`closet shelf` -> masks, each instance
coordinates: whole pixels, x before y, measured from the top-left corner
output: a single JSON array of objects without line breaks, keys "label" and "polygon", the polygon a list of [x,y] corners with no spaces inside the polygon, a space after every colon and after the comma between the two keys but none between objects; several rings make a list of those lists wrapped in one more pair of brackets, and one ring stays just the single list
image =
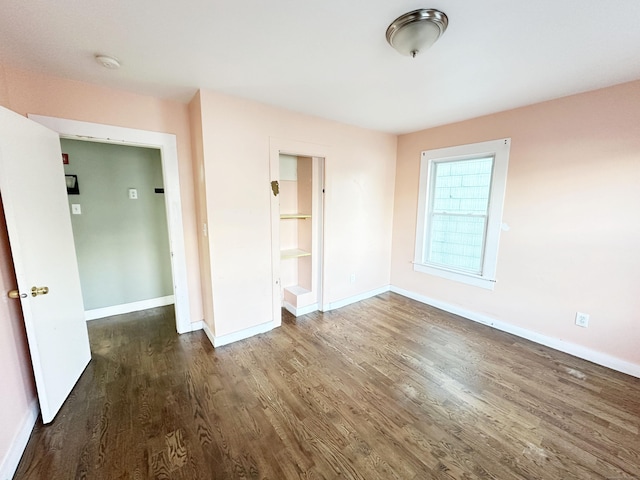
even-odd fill
[{"label": "closet shelf", "polygon": [[292,286],[288,286],[284,287],[284,289],[294,295],[299,296],[311,293],[311,290],[310,290],[298,285],[290,285]]},{"label": "closet shelf", "polygon": [[282,259],[293,258],[297,258],[301,257],[310,256],[311,254],[310,252],[299,249],[288,249],[286,250],[281,250],[281,257]]},{"label": "closet shelf", "polygon": [[294,213],[292,214],[281,214],[280,217],[282,219],[306,219],[311,218],[311,214]]}]

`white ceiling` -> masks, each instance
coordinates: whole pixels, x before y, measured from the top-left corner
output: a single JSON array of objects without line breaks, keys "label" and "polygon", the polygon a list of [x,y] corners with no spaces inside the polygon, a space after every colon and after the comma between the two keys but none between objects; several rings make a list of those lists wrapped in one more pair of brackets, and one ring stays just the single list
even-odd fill
[{"label": "white ceiling", "polygon": [[[198,88],[206,88],[341,122],[393,133],[404,133],[640,78],[640,0],[549,0],[268,0],[20,0],[0,0],[0,61],[15,66],[145,94],[188,101]],[[398,16],[416,8],[437,8],[449,17],[449,29],[431,49],[414,59],[402,56],[386,44],[385,29]],[[110,72],[93,61],[94,53],[106,53],[121,59],[122,69]]]}]

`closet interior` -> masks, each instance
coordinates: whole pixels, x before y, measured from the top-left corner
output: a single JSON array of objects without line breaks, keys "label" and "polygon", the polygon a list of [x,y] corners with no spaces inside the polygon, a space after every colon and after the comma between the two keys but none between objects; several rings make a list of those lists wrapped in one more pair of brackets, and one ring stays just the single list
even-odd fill
[{"label": "closet interior", "polygon": [[299,156],[281,154],[279,159],[280,165],[279,193],[280,215],[280,269],[282,306],[296,316],[305,314],[319,309],[321,284],[321,261],[323,170],[323,158]]}]

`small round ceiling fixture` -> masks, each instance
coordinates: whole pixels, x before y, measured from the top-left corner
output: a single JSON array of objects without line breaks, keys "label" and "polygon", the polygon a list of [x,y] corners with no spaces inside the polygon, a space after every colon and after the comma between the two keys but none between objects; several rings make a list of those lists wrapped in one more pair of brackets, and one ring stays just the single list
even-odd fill
[{"label": "small round ceiling fixture", "polygon": [[386,32],[386,38],[389,44],[401,54],[414,57],[422,51],[426,50],[437,41],[440,36],[444,33],[448,25],[448,18],[443,12],[433,9],[418,9],[405,14],[399,17],[393,22],[389,26]]},{"label": "small round ceiling fixture", "polygon": [[106,55],[96,54],[95,57],[96,61],[105,68],[113,70],[120,68],[120,62],[114,57]]}]

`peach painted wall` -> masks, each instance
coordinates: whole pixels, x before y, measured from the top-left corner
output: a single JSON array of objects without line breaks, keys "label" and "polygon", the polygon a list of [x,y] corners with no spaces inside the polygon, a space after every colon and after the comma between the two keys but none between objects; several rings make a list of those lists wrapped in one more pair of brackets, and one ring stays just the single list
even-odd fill
[{"label": "peach painted wall", "polygon": [[29,113],[104,124],[175,134],[177,141],[183,220],[184,224],[191,320],[195,322],[203,319],[202,299],[200,281],[193,171],[192,165],[189,114],[187,105],[157,98],[124,92],[66,79],[41,74],[0,65],[0,105],[24,115]]},{"label": "peach painted wall", "polygon": [[[325,301],[333,302],[388,285],[390,272],[391,230],[397,136],[362,129],[288,111],[250,101],[203,90],[200,94],[202,116],[213,291],[216,335],[224,335],[272,321],[272,287],[269,153],[270,137],[274,137],[330,146],[332,155],[326,159],[325,184]],[[350,285],[349,276],[355,272],[358,281]]]},{"label": "peach painted wall", "polygon": [[[10,300],[5,293],[18,287],[13,266],[6,227],[4,212],[0,201],[0,384],[2,391],[0,403],[0,467],[2,467],[17,435],[29,416],[31,407],[36,398],[35,386],[34,382],[22,313],[19,300]],[[6,465],[0,472],[8,468]]]},{"label": "peach painted wall", "polygon": [[212,290],[210,264],[210,256],[208,236],[206,192],[202,124],[202,114],[200,106],[200,95],[198,91],[191,101],[188,108],[191,130],[191,145],[193,156],[193,170],[195,202],[196,227],[200,264],[200,277],[204,320],[215,335]]},{"label": "peach painted wall", "polygon": [[[298,213],[302,211],[298,207],[298,182],[291,180],[285,180],[281,178],[279,181],[279,187],[280,213]],[[298,248],[298,224],[302,221],[294,220],[280,221],[280,247],[282,250]],[[298,274],[299,258],[288,258],[281,261],[280,270],[281,288],[298,285]]]},{"label": "peach painted wall", "polygon": [[[297,168],[297,211],[301,213],[305,212],[309,213],[313,211],[313,172],[312,165],[313,159],[309,157],[298,157]],[[312,219],[297,221],[298,225],[297,238],[296,244],[298,248],[307,251],[312,252],[313,248],[313,226]],[[311,257],[302,257],[298,259],[298,279],[297,284],[309,291],[313,290],[312,282],[313,270]]]},{"label": "peach painted wall", "polygon": [[[391,284],[397,287],[532,331],[640,365],[640,81],[625,84],[410,134],[399,136],[395,195]],[[489,291],[415,272],[411,263],[414,253],[420,151],[511,136],[512,141],[503,220],[511,229],[501,233],[495,291]],[[583,329],[574,325],[576,310],[591,314],[589,328]]]}]

